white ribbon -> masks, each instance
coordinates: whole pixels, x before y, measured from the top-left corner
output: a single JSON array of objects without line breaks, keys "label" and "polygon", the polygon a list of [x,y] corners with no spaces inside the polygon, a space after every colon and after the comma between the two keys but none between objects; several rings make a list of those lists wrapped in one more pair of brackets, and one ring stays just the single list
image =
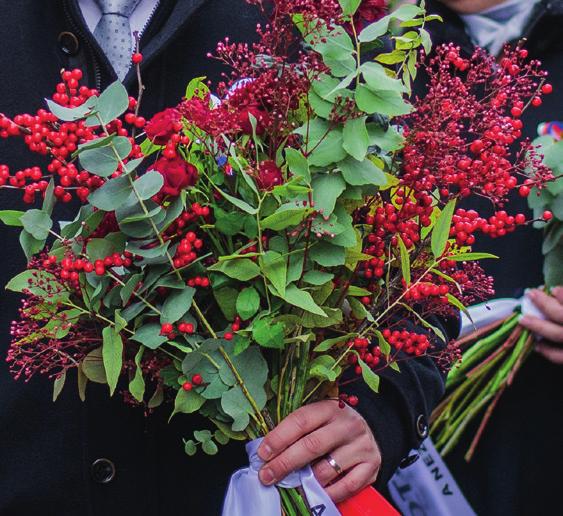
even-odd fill
[{"label": "white ribbon", "polygon": [[[249,466],[238,470],[231,477],[224,502],[222,516],[281,516],[281,504],[279,492],[276,486],[264,486],[257,475],[264,462],[259,458],[257,451],[262,439],[256,439],[246,444],[246,448],[249,459]],[[339,511],[315,478],[310,465],[291,473],[276,485],[281,488],[289,488],[302,487],[313,516],[341,516]]]}]

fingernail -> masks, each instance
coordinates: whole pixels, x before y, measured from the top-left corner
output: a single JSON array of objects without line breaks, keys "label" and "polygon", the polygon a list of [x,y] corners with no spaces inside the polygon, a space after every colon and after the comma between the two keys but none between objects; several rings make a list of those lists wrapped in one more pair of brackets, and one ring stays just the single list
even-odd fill
[{"label": "fingernail", "polygon": [[274,475],[270,468],[265,467],[261,469],[259,473],[259,477],[261,481],[264,485],[269,485],[273,484],[275,480]]},{"label": "fingernail", "polygon": [[259,448],[258,450],[258,454],[261,459],[265,461],[267,461],[271,458],[272,454],[272,451],[270,447],[266,444],[262,444]]},{"label": "fingernail", "polygon": [[555,287],[554,286],[551,290],[552,294],[559,296],[559,295],[563,294],[563,287],[559,286]]},{"label": "fingernail", "polygon": [[530,290],[527,292],[527,296],[531,299],[533,299],[537,297],[537,290],[533,289],[535,290]]}]

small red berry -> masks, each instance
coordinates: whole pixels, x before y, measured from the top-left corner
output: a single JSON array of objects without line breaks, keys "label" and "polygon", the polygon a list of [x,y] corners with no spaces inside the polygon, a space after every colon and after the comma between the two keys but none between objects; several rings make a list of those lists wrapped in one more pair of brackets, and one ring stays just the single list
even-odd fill
[{"label": "small red berry", "polygon": [[530,193],[530,189],[528,186],[524,185],[522,185],[521,187],[520,185],[519,192],[518,190],[520,196],[523,197],[528,197],[528,196]]},{"label": "small red berry", "polygon": [[359,401],[358,397],[354,395],[350,395],[347,401],[350,406],[354,407],[358,405]]},{"label": "small red berry", "polygon": [[533,98],[531,102],[532,106],[537,107],[538,107],[542,104],[542,100],[541,98],[536,96],[536,97]]},{"label": "small red berry", "polygon": [[233,339],[233,333],[229,332],[226,332],[224,335],[224,339],[229,341]]},{"label": "small red berry", "polygon": [[193,387],[193,385],[191,382],[187,381],[185,381],[182,385],[182,389],[185,391],[191,391]]},{"label": "small red berry", "polygon": [[134,53],[132,57],[132,61],[134,64],[138,64],[142,62],[143,58],[143,56],[141,53],[137,52],[135,53]]},{"label": "small red berry", "polygon": [[553,218],[553,214],[551,211],[547,210],[543,212],[542,216],[543,220],[548,221],[552,219]]},{"label": "small red berry", "polygon": [[192,378],[192,383],[197,386],[201,385],[203,383],[203,379],[201,375],[199,374],[195,374]]},{"label": "small red berry", "polygon": [[553,89],[552,85],[549,83],[547,83],[542,86],[541,91],[544,94],[548,94],[552,93]]},{"label": "small red berry", "polygon": [[160,334],[163,335],[168,335],[173,332],[173,325],[170,323],[163,323],[161,326],[161,330]]}]

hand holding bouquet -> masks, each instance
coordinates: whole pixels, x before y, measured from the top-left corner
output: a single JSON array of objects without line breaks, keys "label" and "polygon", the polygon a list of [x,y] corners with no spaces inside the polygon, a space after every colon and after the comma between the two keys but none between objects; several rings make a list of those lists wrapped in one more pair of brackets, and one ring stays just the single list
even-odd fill
[{"label": "hand holding bouquet", "polygon": [[[29,378],[38,372],[54,379],[54,399],[60,393],[70,370],[77,370],[79,396],[85,397],[88,382],[108,384],[110,394],[121,390],[126,401],[151,409],[172,400],[175,414],[202,414],[213,429],[198,430],[184,444],[186,453],[214,453],[230,439],[251,440],[270,434],[262,458],[281,452],[305,434],[316,449],[306,460],[318,458],[335,439],[328,420],[357,421],[355,385],[362,381],[377,393],[381,374],[400,374],[400,362],[430,353],[446,367],[457,354],[438,325],[441,318],[455,317],[463,305],[492,294],[490,284],[476,261],[491,255],[470,252],[478,232],[500,237],[526,221],[499,209],[486,218],[455,205],[471,195],[485,196],[500,208],[522,176],[541,186],[551,173],[537,159],[522,152],[511,161],[508,147],[520,137],[521,122],[515,112],[541,93],[544,74],[519,51],[507,53],[500,67],[481,51],[465,61],[454,46],[442,47],[425,65],[431,80],[429,94],[412,105],[406,100],[421,54],[431,48],[424,25],[434,18],[412,4],[368,25],[357,1],[275,0],[273,11],[253,0],[269,19],[255,44],[221,42],[214,56],[233,71],[212,93],[202,79],[192,80],[181,103],[158,114],[148,123],[139,115],[139,99],[130,98],[121,84],[114,83],[101,93],[80,85],[81,71],[64,71],[46,111],[0,118],[0,137],[22,137],[31,151],[50,157],[47,168],[33,167],[12,173],[3,165],[0,180],[4,186],[23,191],[25,203],[43,203],[24,212],[0,211],[3,222],[22,228],[20,238],[30,266],[6,286],[25,295],[8,357],[13,376]],[[360,453],[321,480],[338,502],[376,479],[377,466],[364,467]],[[309,514],[314,501],[295,484],[279,486],[288,471],[305,463],[279,463],[262,480],[277,484],[284,514]],[[54,223],[53,205],[77,199],[83,204],[74,221]],[[367,60],[389,35],[391,21],[409,29],[393,39],[394,49]],[[299,410],[314,414],[298,435],[283,433],[298,416]]]}]

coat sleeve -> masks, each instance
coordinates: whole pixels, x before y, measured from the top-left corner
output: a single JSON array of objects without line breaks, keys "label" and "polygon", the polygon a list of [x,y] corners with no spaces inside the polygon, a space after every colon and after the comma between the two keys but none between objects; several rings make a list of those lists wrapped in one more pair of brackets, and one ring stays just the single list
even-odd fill
[{"label": "coat sleeve", "polygon": [[[387,368],[380,373],[381,380],[379,393],[375,393],[361,380],[349,383],[345,392],[358,396],[359,402],[356,408],[366,420],[374,435],[381,451],[382,463],[375,487],[383,488],[410,450],[417,448],[428,435],[430,414],[444,393],[445,385],[445,374],[432,357],[422,356],[400,362],[400,372]],[[448,340],[458,335],[458,320],[432,320],[430,322],[441,329]],[[443,348],[446,343],[441,342],[432,350],[436,352]]]}]

